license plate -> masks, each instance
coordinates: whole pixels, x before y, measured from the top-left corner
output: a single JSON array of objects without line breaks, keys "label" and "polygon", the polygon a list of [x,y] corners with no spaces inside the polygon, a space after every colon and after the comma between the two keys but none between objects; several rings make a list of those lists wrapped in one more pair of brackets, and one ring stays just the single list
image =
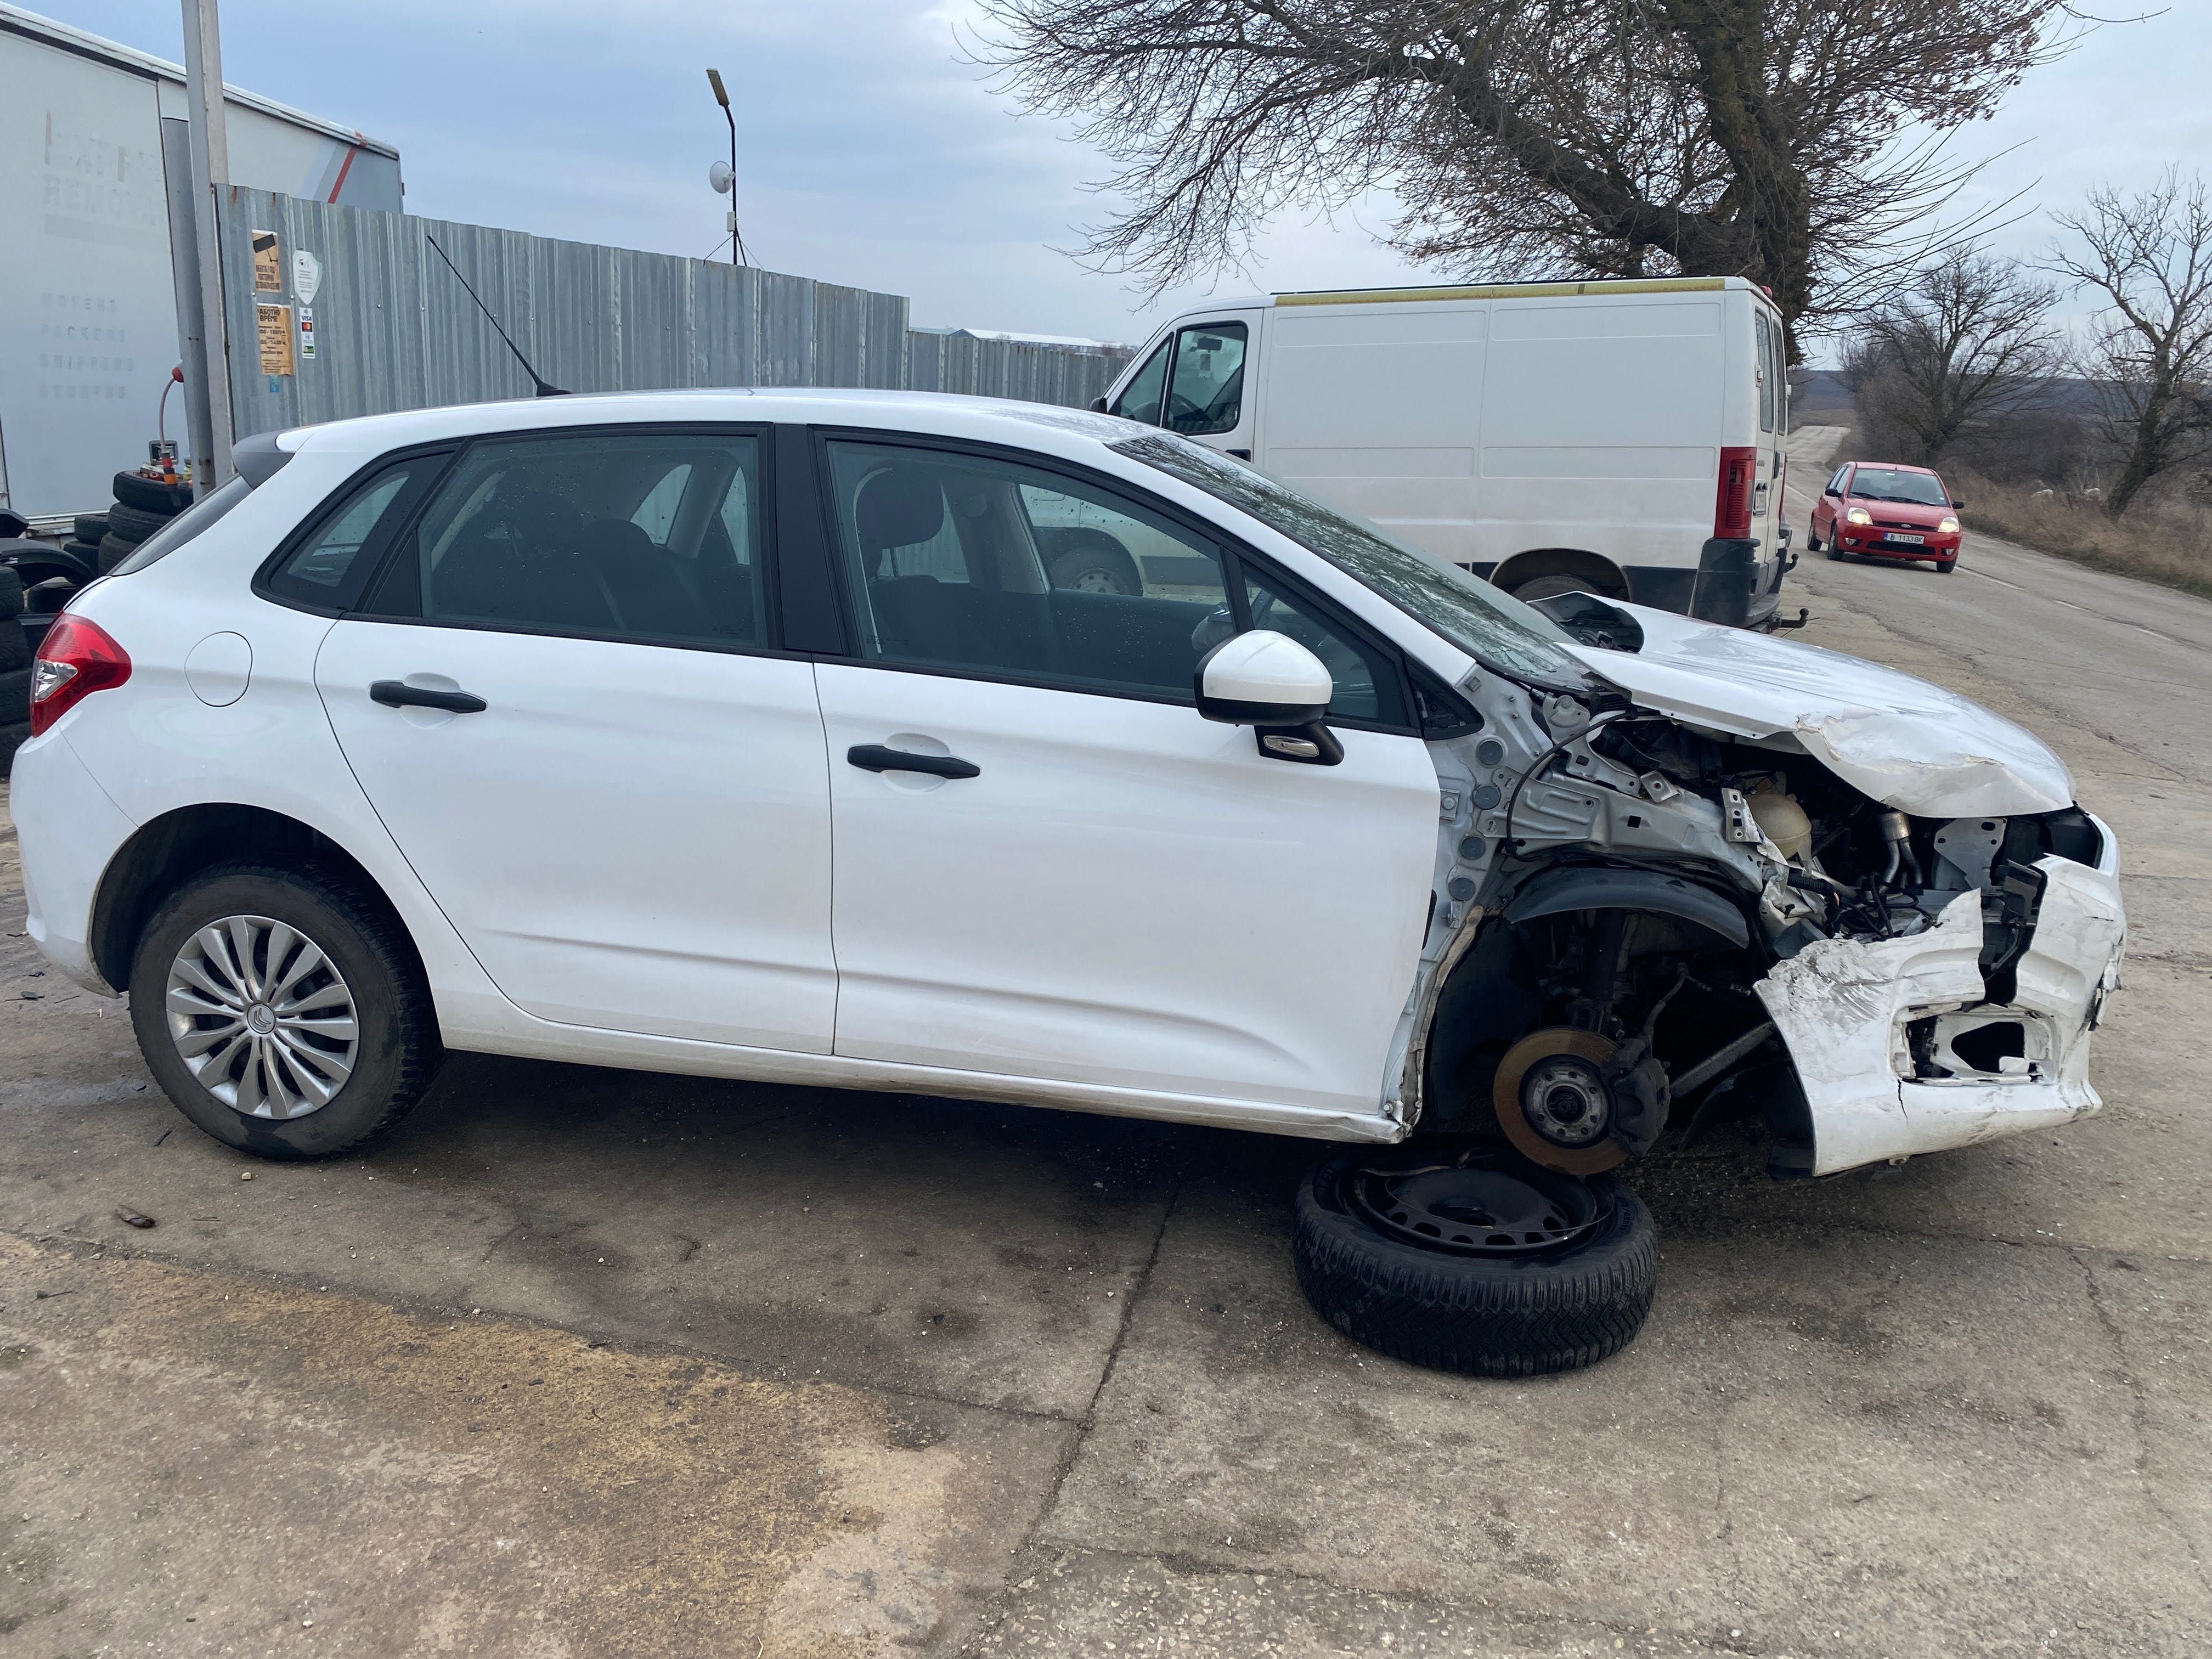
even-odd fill
[{"label": "license plate", "polygon": [[1892,532],[1886,538],[1888,541],[1894,544],[1917,545],[1925,545],[1926,538],[1921,535],[1898,533]]}]

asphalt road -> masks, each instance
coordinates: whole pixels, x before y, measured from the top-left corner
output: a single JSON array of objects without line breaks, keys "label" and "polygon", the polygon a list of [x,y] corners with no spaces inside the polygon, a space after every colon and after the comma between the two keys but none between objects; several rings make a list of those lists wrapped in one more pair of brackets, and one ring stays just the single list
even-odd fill
[{"label": "asphalt road", "polygon": [[1791,580],[1812,639],[1948,683],[2043,732],[2123,840],[2135,945],[2096,1068],[2106,1112],[2069,1129],[1811,1183],[1771,1184],[1748,1139],[1661,1152],[1641,1170],[1665,1254],[1659,1305],[1637,1345],[1585,1374],[1497,1384],[1418,1371],[1346,1345],[1307,1310],[1289,1272],[1288,1195],[1312,1149],[1302,1143],[951,1103],[760,1088],[458,1056],[404,1134],[369,1156],[302,1168],[254,1164],[197,1135],[148,1085],[120,1010],[43,975],[21,930],[11,836],[0,891],[0,1654],[1002,1655],[2201,1655],[2212,1639],[2208,1078],[2212,605],[1972,538],[1959,574],[1807,561]]}]

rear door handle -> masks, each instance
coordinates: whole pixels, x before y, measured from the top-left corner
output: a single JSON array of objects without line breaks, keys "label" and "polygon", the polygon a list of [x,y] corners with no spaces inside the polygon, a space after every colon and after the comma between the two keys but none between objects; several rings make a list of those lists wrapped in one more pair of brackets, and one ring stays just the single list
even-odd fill
[{"label": "rear door handle", "polygon": [[459,714],[483,712],[489,707],[484,698],[466,692],[414,686],[398,680],[385,679],[373,683],[368,692],[373,700],[383,705],[394,708],[417,706]]},{"label": "rear door handle", "polygon": [[853,766],[878,773],[895,770],[927,774],[950,779],[967,779],[981,775],[978,765],[955,757],[932,755],[897,750],[878,744],[860,744],[848,750],[848,761]]}]

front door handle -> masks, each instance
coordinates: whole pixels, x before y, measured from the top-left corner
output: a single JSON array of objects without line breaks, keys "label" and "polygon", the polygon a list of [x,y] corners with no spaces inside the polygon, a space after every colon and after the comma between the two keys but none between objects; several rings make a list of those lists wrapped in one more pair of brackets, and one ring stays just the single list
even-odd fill
[{"label": "front door handle", "polygon": [[466,692],[414,686],[398,680],[385,679],[373,683],[368,691],[373,701],[392,708],[418,706],[458,714],[483,712],[489,706],[483,698]]},{"label": "front door handle", "polygon": [[848,761],[854,766],[878,773],[895,770],[927,774],[950,779],[967,779],[981,775],[978,765],[955,757],[933,755],[902,750],[879,744],[860,744],[848,750]]}]

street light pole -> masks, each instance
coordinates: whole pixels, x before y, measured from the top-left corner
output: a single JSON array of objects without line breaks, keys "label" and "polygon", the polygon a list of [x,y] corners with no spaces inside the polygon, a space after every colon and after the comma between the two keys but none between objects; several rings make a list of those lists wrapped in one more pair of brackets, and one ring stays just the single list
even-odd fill
[{"label": "street light pole", "polygon": [[731,102],[718,70],[710,68],[706,70],[714,97],[724,112],[728,125],[730,140],[731,204],[727,217],[732,245],[732,266],[743,264],[742,244],[738,227],[737,160],[737,136]]}]

